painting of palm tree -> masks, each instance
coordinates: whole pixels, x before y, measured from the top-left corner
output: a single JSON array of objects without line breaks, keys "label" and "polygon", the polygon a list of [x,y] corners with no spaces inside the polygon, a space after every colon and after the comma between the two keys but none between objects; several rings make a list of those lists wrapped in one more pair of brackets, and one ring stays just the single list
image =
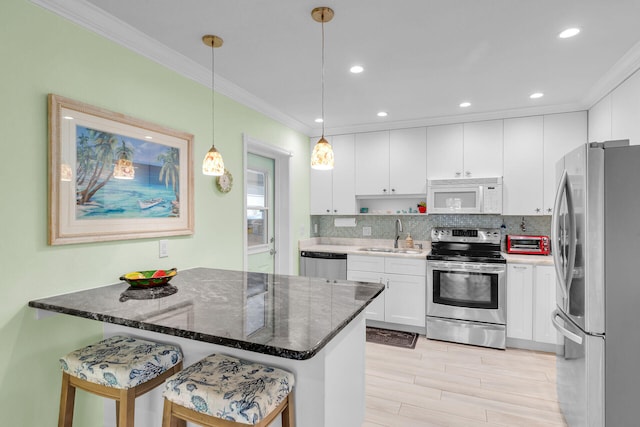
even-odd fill
[{"label": "painting of palm tree", "polygon": [[[80,219],[113,218],[179,217],[180,185],[180,152],[179,148],[77,125],[76,133],[76,217]],[[117,162],[123,159],[133,163],[132,173],[124,179],[114,172]]]}]

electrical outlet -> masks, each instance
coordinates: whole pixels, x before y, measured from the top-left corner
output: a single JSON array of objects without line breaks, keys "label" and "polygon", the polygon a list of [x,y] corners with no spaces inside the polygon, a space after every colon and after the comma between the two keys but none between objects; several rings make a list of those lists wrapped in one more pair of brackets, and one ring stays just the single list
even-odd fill
[{"label": "electrical outlet", "polygon": [[168,240],[160,240],[159,243],[159,256],[160,258],[167,257],[169,256],[168,251]]},{"label": "electrical outlet", "polygon": [[363,236],[371,236],[372,232],[372,230],[370,226],[365,226],[362,228]]}]

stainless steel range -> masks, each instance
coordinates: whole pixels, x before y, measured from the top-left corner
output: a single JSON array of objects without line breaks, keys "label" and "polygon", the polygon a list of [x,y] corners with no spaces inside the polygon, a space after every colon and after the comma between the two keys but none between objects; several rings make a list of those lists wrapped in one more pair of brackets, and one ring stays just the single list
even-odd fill
[{"label": "stainless steel range", "polygon": [[431,253],[427,257],[427,291],[426,312],[427,338],[505,349],[506,337],[506,261],[500,253],[500,229],[433,228],[431,233],[432,245]]}]

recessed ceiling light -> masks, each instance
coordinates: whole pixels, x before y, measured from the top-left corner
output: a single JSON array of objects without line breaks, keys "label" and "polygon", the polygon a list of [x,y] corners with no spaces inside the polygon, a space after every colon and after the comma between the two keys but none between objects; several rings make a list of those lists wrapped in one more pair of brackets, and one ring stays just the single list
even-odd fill
[{"label": "recessed ceiling light", "polygon": [[323,118],[316,118],[315,121],[317,123],[323,123]]},{"label": "recessed ceiling light", "polygon": [[383,111],[379,112],[377,114],[378,117],[384,117],[388,116],[388,113]]},{"label": "recessed ceiling light", "polygon": [[561,32],[558,36],[560,38],[564,39],[573,37],[580,33],[580,29],[578,28],[568,28]]},{"label": "recessed ceiling light", "polygon": [[361,66],[359,65],[355,65],[350,68],[350,72],[356,74],[362,73],[364,70],[365,69]]},{"label": "recessed ceiling light", "polygon": [[465,108],[471,106],[471,103],[469,102],[463,102],[459,104],[460,107]]},{"label": "recessed ceiling light", "polygon": [[149,140],[153,139],[153,137],[148,135],[144,137],[146,138],[145,139]]},{"label": "recessed ceiling light", "polygon": [[70,116],[63,116],[64,119],[69,120],[73,120],[74,118]]},{"label": "recessed ceiling light", "polygon": [[535,92],[537,93],[532,93],[530,96],[531,99],[536,99],[540,98],[544,96],[544,94],[540,92]]}]

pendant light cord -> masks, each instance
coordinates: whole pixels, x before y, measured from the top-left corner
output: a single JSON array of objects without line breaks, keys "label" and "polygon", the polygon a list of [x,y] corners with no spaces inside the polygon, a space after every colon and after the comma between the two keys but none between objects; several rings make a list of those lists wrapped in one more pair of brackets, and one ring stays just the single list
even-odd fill
[{"label": "pendant light cord", "polygon": [[322,83],[321,88],[322,96],[321,100],[322,104],[321,108],[322,118],[322,138],[324,138],[325,124],[325,120],[324,103],[325,105],[324,94],[325,90],[324,87],[325,65],[325,47],[324,24],[324,17],[323,15],[321,24],[322,30]]},{"label": "pendant light cord", "polygon": [[212,41],[211,50],[212,48],[211,60],[212,66],[211,71],[212,79],[211,94],[212,116],[212,146],[215,147],[215,97],[214,92],[215,84],[214,86],[215,78],[215,69],[214,64],[215,66],[215,46],[214,48],[215,41]]}]

